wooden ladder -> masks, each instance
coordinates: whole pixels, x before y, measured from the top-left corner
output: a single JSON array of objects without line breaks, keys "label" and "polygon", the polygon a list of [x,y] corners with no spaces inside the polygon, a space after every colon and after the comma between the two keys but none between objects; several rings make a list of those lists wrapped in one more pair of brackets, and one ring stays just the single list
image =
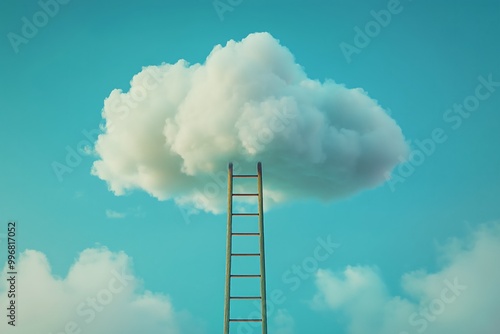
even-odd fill
[{"label": "wooden ladder", "polygon": [[[267,317],[266,294],[265,260],[264,237],[263,204],[262,171],[262,164],[258,161],[257,168],[257,174],[253,175],[244,174],[238,175],[233,175],[233,164],[229,162],[228,175],[228,199],[227,222],[227,238],[226,261],[226,277],[224,334],[230,334],[231,323],[252,322],[260,322],[262,325],[262,334],[267,334]],[[234,300],[261,300],[261,318],[235,318],[231,317],[231,302]],[[231,284],[238,279],[260,279],[260,295],[248,296],[236,296],[232,295]],[[232,262],[234,257],[259,257],[260,261],[260,273],[232,273]],[[238,238],[240,237],[258,237],[260,253],[233,253],[233,238]],[[233,232],[233,218],[242,216],[253,216],[258,217],[258,232]],[[234,197],[257,197],[258,201],[258,212],[253,213],[233,212],[233,201]],[[257,193],[233,193],[233,182],[235,178],[253,178],[257,179]]]}]

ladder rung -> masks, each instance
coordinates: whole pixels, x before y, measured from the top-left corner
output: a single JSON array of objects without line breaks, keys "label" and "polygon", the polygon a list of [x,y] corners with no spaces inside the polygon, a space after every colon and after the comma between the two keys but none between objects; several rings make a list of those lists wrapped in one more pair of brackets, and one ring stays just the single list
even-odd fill
[{"label": "ladder rung", "polygon": [[233,175],[234,178],[254,178],[258,177],[258,175],[250,174],[241,174],[239,175]]},{"label": "ladder rung", "polygon": [[230,254],[233,256],[260,256],[260,253],[232,253],[234,254]]},{"label": "ladder rung", "polygon": [[256,193],[234,193],[231,195],[236,196],[257,196],[260,194]]},{"label": "ladder rung", "polygon": [[256,213],[232,213],[233,216],[257,216],[260,214]]},{"label": "ladder rung", "polygon": [[259,296],[232,296],[234,297],[230,297],[230,299],[239,300],[257,300],[262,298]]},{"label": "ladder rung", "polygon": [[261,234],[259,233],[232,233],[233,236],[258,236]]},{"label": "ladder rung", "polygon": [[231,256],[259,256],[262,254],[258,253],[235,253],[231,254]]},{"label": "ladder rung", "polygon": [[259,278],[262,276],[259,274],[246,274],[242,275],[240,274],[238,275],[230,275],[230,277],[237,278]]},{"label": "ladder rung", "polygon": [[229,319],[230,322],[262,322],[262,319]]}]

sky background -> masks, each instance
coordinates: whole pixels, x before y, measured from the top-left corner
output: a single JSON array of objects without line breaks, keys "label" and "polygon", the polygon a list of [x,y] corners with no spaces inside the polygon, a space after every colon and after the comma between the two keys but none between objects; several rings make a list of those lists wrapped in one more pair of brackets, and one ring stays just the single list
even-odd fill
[{"label": "sky background", "polygon": [[[486,296],[500,296],[500,291],[492,279],[499,276],[498,262],[500,205],[500,156],[496,147],[500,142],[500,93],[498,85],[456,130],[443,117],[446,111],[475,93],[481,77],[500,82],[500,1],[401,1],[401,11],[349,60],[341,50],[341,43],[355,44],[355,29],[374,20],[370,12],[388,9],[388,1],[242,1],[220,17],[211,1],[70,1],[16,52],[7,38],[10,31],[21,35],[22,17],[31,17],[42,8],[36,2],[11,0],[0,3],[1,32],[5,35],[0,44],[0,99],[0,219],[4,238],[9,220],[18,221],[18,250],[26,260],[25,276],[20,268],[20,297],[18,328],[0,327],[14,333],[31,333],[28,325],[58,334],[68,321],[85,319],[75,313],[79,302],[105,288],[111,268],[128,268],[134,277],[134,288],[112,302],[82,332],[130,333],[119,326],[120,306],[131,314],[127,321],[135,322],[133,314],[146,314],[159,322],[138,320],[128,328],[141,328],[146,333],[221,333],[223,321],[226,216],[201,212],[191,216],[170,200],[161,202],[139,189],[121,197],[108,190],[107,183],[90,173],[95,156],[79,154],[81,161],[59,180],[53,169],[53,162],[65,162],[68,147],[75,150],[86,138],[82,132],[99,129],[104,101],[113,89],[129,90],[131,78],[145,66],[176,62],[182,58],[192,64],[203,63],[213,47],[231,40],[239,41],[255,32],[268,32],[290,50],[309,77],[321,81],[329,78],[350,88],[361,87],[386,110],[401,128],[407,140],[427,140],[435,129],[442,128],[447,137],[403,182],[384,184],[335,201],[320,201],[313,198],[278,205],[265,214],[268,291],[282,290],[285,299],[270,315],[270,326],[274,333],[371,333],[418,333],[459,333],[457,329],[494,334],[500,303]],[[426,326],[411,324],[407,315],[390,316],[392,307],[417,313],[441,296],[446,280],[452,281],[458,276],[469,288]],[[341,245],[293,290],[283,278],[287,271],[314,256],[319,237]],[[69,310],[67,315],[40,317],[28,305],[48,305]],[[90,287],[75,277],[93,277],[92,272],[103,277]],[[0,285],[0,305],[6,305],[5,286]],[[6,239],[0,241],[3,268]],[[39,290],[60,291],[42,298]],[[479,322],[476,314],[485,309]]]}]

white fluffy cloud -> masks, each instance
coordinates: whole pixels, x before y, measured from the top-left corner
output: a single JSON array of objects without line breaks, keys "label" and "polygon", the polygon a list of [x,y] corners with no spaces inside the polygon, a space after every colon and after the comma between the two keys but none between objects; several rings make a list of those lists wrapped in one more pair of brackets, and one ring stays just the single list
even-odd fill
[{"label": "white fluffy cloud", "polygon": [[500,252],[500,223],[483,226],[473,233],[472,237],[466,241],[454,239],[441,250],[446,263],[440,271],[433,273],[418,271],[406,274],[402,277],[402,286],[407,296],[403,297],[390,295],[377,269],[370,267],[348,267],[342,274],[336,274],[326,270],[319,270],[316,277],[318,292],[313,303],[317,307],[331,309],[341,312],[348,318],[349,334],[409,334],[418,333],[439,334],[468,334],[472,333],[497,334],[500,327],[498,315],[500,311],[500,267],[498,259]]},{"label": "white fluffy cloud", "polygon": [[239,42],[230,41],[224,46],[216,45],[203,64],[190,65],[183,59],[174,64],[146,67],[132,79],[130,91],[113,90],[104,103],[103,116],[106,123],[95,145],[95,151],[99,158],[93,165],[93,174],[106,181],[113,192],[119,195],[131,189],[142,189],[161,200],[173,198],[179,203],[193,205],[197,208],[214,212],[221,212],[225,206],[225,179],[228,161],[238,162],[238,169],[247,172],[254,171],[256,162],[262,160],[265,172],[265,188],[268,204],[306,197],[313,197],[326,200],[354,193],[364,188],[376,186],[385,180],[385,176],[408,152],[401,129],[382,107],[361,88],[350,89],[331,80],[323,82],[309,79],[301,66],[296,63],[293,54],[268,33],[254,33]]},{"label": "white fluffy cloud", "polygon": [[[198,333],[197,329],[193,328],[186,329],[189,316],[182,312],[176,312],[167,296],[142,290],[140,280],[131,274],[130,259],[125,253],[113,253],[106,249],[88,249],[82,252],[67,274],[66,278],[58,278],[52,274],[47,258],[40,252],[29,250],[22,253],[18,267],[17,298],[17,320],[15,330],[11,333],[26,334],[40,333],[44,334],[77,333],[107,334],[135,334],[139,333],[158,334]],[[8,290],[7,281],[3,278],[0,284],[0,306],[8,305]],[[13,328],[4,321],[0,321],[0,333],[10,333]],[[5,266],[1,277],[8,277]]]},{"label": "white fluffy cloud", "polygon": [[274,317],[273,317],[271,325],[272,332],[276,334],[295,334],[295,322],[293,318],[290,314],[286,309],[279,309]]}]

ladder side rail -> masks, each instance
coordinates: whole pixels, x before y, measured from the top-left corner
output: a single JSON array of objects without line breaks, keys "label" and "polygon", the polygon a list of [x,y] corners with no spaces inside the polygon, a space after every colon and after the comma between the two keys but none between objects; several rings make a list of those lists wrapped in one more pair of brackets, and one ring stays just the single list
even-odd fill
[{"label": "ladder side rail", "polygon": [[263,203],[263,197],[262,174],[262,165],[259,161],[257,165],[258,185],[258,192],[259,222],[260,244],[260,258],[261,280],[261,301],[262,323],[262,334],[267,334],[267,306],[266,285],[265,254],[264,231]]},{"label": "ladder side rail", "polygon": [[224,327],[224,334],[229,334],[230,324],[230,306],[231,284],[231,264],[232,242],[232,213],[233,195],[232,197],[233,189],[233,164],[229,162],[228,173],[228,200],[227,223],[226,262],[226,275],[225,298],[225,305],[224,310],[225,314]]}]

